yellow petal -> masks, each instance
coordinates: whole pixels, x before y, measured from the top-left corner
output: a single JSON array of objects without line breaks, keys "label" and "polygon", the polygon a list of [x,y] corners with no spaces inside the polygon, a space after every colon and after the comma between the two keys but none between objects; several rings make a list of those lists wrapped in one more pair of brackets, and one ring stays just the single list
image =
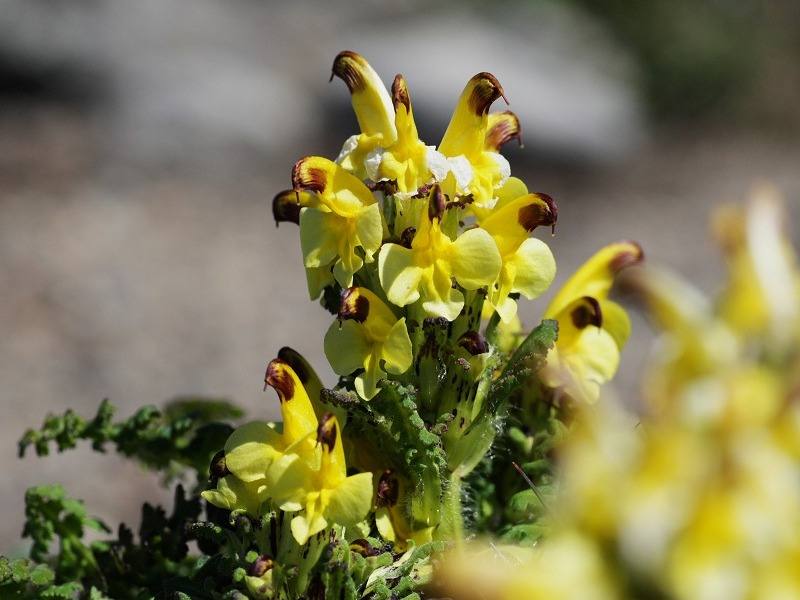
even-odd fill
[{"label": "yellow petal", "polygon": [[371,135],[380,134],[383,138],[383,143],[386,147],[395,141],[397,135],[394,123],[394,112],[391,99],[379,76],[362,56],[352,51],[343,51],[338,54],[333,63],[332,73],[343,80],[350,91],[352,104],[361,130],[364,134]]},{"label": "yellow petal", "polygon": [[460,155],[470,156],[478,152],[483,151],[488,123],[488,111],[492,103],[503,95],[503,90],[496,78],[488,73],[479,73],[470,79],[460,97],[450,122],[439,146],[439,151],[446,156],[453,157]]},{"label": "yellow petal", "polygon": [[426,295],[422,305],[427,314],[431,316],[442,317],[449,321],[453,321],[457,318],[464,306],[464,296],[460,291],[449,287],[439,286],[439,290],[433,290]]},{"label": "yellow petal", "polygon": [[265,380],[266,384],[274,388],[279,396],[283,421],[283,436],[284,442],[287,446],[304,438],[317,429],[317,419],[309,398],[298,376],[288,363],[276,357],[268,365]]},{"label": "yellow petal", "polygon": [[460,285],[467,289],[475,289],[493,283],[499,274],[502,264],[502,260],[496,244],[488,232],[479,228],[475,228],[462,233],[453,244],[451,250],[451,262],[454,276]]},{"label": "yellow petal", "polygon": [[355,379],[355,387],[358,395],[366,400],[370,400],[378,394],[379,390],[378,383],[385,373],[380,367],[380,349],[372,347],[363,362],[364,372]]},{"label": "yellow petal", "polygon": [[340,323],[336,320],[329,328],[324,339],[324,351],[333,371],[339,375],[348,375],[363,367],[364,358],[370,351],[369,343],[362,327],[354,321],[347,320]]},{"label": "yellow petal", "polygon": [[295,164],[292,174],[293,190],[315,192],[320,203],[329,210],[341,216],[348,217],[354,217],[358,215],[362,208],[376,202],[371,192],[362,181],[334,162],[320,156],[309,156],[300,160]]},{"label": "yellow petal", "polygon": [[302,509],[305,501],[307,492],[313,485],[313,471],[310,465],[297,454],[290,453],[279,456],[271,465],[266,478],[268,493],[273,502],[282,510],[288,512],[294,512]]},{"label": "yellow petal", "polygon": [[380,248],[383,238],[383,226],[382,215],[379,204],[375,203],[362,209],[356,218],[356,222],[357,244],[363,248],[367,262],[372,262],[372,255]]},{"label": "yellow petal", "polygon": [[590,296],[600,301],[606,299],[613,284],[615,275],[622,269],[628,266],[639,263],[643,260],[643,252],[640,246],[634,242],[624,241],[611,244],[598,251],[571,276],[553,299],[545,312],[545,318],[552,318],[573,300],[582,296]]},{"label": "yellow petal", "polygon": [[397,244],[385,244],[381,249],[378,261],[379,276],[382,287],[390,302],[398,306],[405,306],[415,302],[420,298],[419,288],[423,269],[415,265],[412,251]]},{"label": "yellow petal", "polygon": [[396,534],[393,526],[389,509],[385,507],[380,507],[375,513],[376,526],[381,537],[388,541],[392,542],[396,542]]},{"label": "yellow petal", "polygon": [[230,435],[225,445],[225,464],[229,471],[242,481],[249,482],[264,478],[266,471],[271,463],[276,457],[282,447],[282,439],[272,426],[264,422],[256,421],[240,426]]},{"label": "yellow petal", "polygon": [[533,238],[528,238],[520,246],[511,259],[515,265],[516,274],[513,284],[512,291],[521,293],[529,299],[534,299],[546,291],[555,277],[556,271],[556,264],[550,248],[543,241]]},{"label": "yellow petal", "polygon": [[325,512],[326,519],[330,522],[345,526],[353,525],[366,517],[371,507],[373,495],[372,473],[359,473],[346,478],[343,482],[332,491],[327,508]]},{"label": "yellow petal", "polygon": [[332,266],[328,265],[324,267],[306,267],[305,270],[307,286],[310,300],[315,300],[320,296],[325,287],[333,284],[335,280],[332,273]]},{"label": "yellow petal", "polygon": [[[300,217],[300,232],[301,250],[304,260],[304,266],[309,269],[323,269],[329,266],[337,257],[339,236],[341,236],[342,218],[332,213],[323,211],[313,208],[303,208]],[[313,294],[313,291],[309,285],[309,292]]]},{"label": "yellow petal", "polygon": [[405,318],[401,318],[392,327],[385,341],[382,345],[382,352],[381,357],[385,362],[386,371],[396,374],[401,374],[407,371],[410,367],[413,359],[412,346],[406,325]]},{"label": "yellow petal", "polygon": [[291,522],[290,527],[295,541],[302,546],[306,544],[310,538],[318,533],[327,527],[327,522],[321,513],[316,513],[310,520],[303,514],[294,517]]}]

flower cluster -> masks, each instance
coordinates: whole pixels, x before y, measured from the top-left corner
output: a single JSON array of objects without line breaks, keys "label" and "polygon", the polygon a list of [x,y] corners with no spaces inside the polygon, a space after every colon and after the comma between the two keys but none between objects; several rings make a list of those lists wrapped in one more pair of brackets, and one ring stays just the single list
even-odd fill
[{"label": "flower cluster", "polygon": [[[614,376],[630,325],[624,310],[607,297],[618,271],[642,260],[641,248],[630,241],[604,247],[570,278],[545,311],[543,324],[525,336],[516,312],[518,298],[536,299],[550,287],[557,270],[549,245],[533,234],[555,227],[559,210],[550,195],[530,192],[500,152],[504,144],[521,136],[520,122],[511,111],[490,113],[493,102],[506,97],[499,81],[490,73],[478,73],[466,83],[439,146],[428,145],[419,138],[409,89],[403,76],[397,74],[389,90],[362,56],[346,50],[335,58],[332,71],[348,88],[360,132],[346,140],[336,159],[310,155],[296,162],[291,172],[291,187],[275,195],[272,208],[275,221],[297,223],[308,291],[336,316],[324,337],[324,352],[339,381],[334,388],[325,388],[304,359],[286,347],[268,367],[266,383],[278,392],[283,424],[249,423],[234,431],[212,468],[213,486],[202,494],[213,505],[256,520],[287,518],[294,545],[303,548],[329,534],[339,540],[370,539],[410,552],[415,545],[460,542],[468,534],[464,503],[476,467],[488,468],[490,451],[512,408],[519,410],[532,400],[555,407],[596,402],[601,386]],[[288,567],[300,568],[297,552],[280,555],[253,583],[268,598]]]},{"label": "flower cluster", "polygon": [[[263,503],[268,502],[282,511],[295,515],[291,521],[291,531],[297,543],[302,545],[332,522],[342,525],[354,525],[365,518],[370,508],[372,496],[372,473],[363,473],[347,476],[340,426],[332,413],[317,416],[304,386],[294,369],[278,357],[267,366],[266,384],[276,390],[281,404],[282,431],[278,432],[274,426],[263,422],[252,422],[237,429],[228,440],[223,454],[215,465],[218,481],[216,489],[203,492],[203,497],[214,505],[232,510],[242,510],[254,517],[258,517]],[[309,377],[317,378],[312,372]]]},{"label": "flower cluster", "polygon": [[[638,271],[627,281],[663,333],[643,386],[647,413],[639,418],[607,402],[584,414],[561,451],[562,465],[558,506],[551,506],[552,532],[537,551],[476,546],[466,555],[448,560],[440,573],[442,588],[456,598],[589,598],[764,599],[800,597],[797,566],[800,555],[800,405],[798,401],[800,354],[800,268],[782,227],[785,217],[773,190],[760,189],[747,209],[727,208],[713,222],[729,267],[728,284],[715,304],[677,277],[655,270]],[[470,575],[468,563],[480,559],[488,571]]]}]

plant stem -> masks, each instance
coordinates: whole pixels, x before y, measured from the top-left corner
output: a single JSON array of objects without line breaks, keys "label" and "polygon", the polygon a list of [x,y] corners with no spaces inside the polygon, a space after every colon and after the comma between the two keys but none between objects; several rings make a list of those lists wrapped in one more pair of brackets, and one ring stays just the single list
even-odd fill
[{"label": "plant stem", "polygon": [[461,546],[464,540],[464,525],[462,499],[462,482],[460,477],[452,475],[444,492],[442,502],[442,513],[441,522],[437,536],[440,539],[448,541],[454,541],[457,546]]}]

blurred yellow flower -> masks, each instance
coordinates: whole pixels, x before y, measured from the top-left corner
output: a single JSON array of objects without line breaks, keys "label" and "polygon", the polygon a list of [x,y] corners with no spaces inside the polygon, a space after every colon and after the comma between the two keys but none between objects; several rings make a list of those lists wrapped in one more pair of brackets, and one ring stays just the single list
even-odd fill
[{"label": "blurred yellow flower", "polygon": [[638,244],[631,242],[618,242],[602,248],[577,270],[562,287],[545,311],[545,318],[557,319],[559,326],[559,335],[555,346],[548,355],[545,365],[540,372],[541,379],[547,386],[561,390],[568,396],[578,401],[595,402],[599,396],[601,386],[612,378],[618,368],[620,352],[630,333],[630,321],[623,308],[607,298],[616,274],[623,268],[641,261],[644,255]]}]

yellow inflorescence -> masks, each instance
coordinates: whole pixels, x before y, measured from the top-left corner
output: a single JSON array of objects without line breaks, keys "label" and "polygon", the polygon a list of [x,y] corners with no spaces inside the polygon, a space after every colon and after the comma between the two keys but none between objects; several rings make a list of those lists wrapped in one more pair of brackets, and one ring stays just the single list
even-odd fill
[{"label": "yellow inflorescence", "polygon": [[[783,228],[782,210],[772,190],[759,190],[746,210],[727,208],[714,225],[728,258],[729,280],[716,304],[675,277],[653,270],[640,270],[629,280],[663,333],[645,381],[646,416],[636,417],[607,401],[584,411],[561,451],[560,501],[551,507],[552,533],[539,547],[527,553],[481,543],[441,564],[439,588],[458,599],[674,598],[680,600],[790,599],[800,597],[800,354],[800,271]],[[582,273],[604,270],[616,252],[633,252],[633,247],[612,246],[603,250],[570,280],[548,309],[553,316],[569,307],[581,307],[572,300],[591,289]],[[626,324],[609,330],[609,346],[628,330]],[[564,348],[563,328],[556,360],[566,361]],[[586,306],[586,312],[608,311],[602,301],[598,307]]]}]

